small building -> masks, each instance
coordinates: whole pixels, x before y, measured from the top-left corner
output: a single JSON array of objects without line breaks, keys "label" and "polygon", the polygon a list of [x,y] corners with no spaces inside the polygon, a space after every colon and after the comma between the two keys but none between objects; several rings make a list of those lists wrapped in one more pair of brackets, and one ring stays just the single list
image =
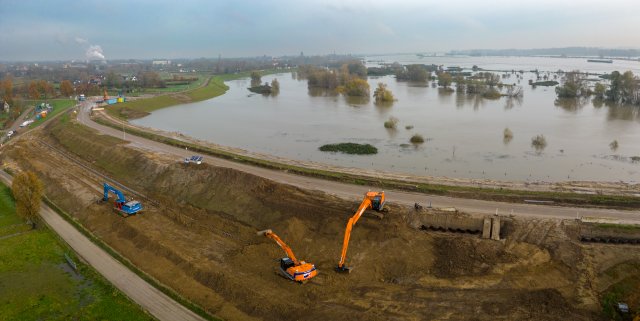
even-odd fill
[{"label": "small building", "polygon": [[5,101],[0,101],[0,111],[7,113],[10,111],[10,105]]}]

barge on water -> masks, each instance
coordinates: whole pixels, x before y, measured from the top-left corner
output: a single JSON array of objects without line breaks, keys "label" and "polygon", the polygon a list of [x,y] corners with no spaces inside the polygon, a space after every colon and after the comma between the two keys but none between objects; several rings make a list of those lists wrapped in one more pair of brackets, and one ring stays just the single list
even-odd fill
[{"label": "barge on water", "polygon": [[613,63],[613,60],[609,59],[588,59],[587,62],[600,63]]}]

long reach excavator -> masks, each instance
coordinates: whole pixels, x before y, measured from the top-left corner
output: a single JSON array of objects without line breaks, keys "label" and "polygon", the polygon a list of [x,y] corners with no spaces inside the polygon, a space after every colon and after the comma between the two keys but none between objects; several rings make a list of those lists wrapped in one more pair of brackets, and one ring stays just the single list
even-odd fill
[{"label": "long reach excavator", "polygon": [[257,232],[258,235],[267,237],[273,239],[286,253],[288,256],[280,259],[280,271],[288,279],[298,282],[303,283],[317,275],[317,271],[314,264],[308,263],[304,261],[299,261],[295,256],[291,248],[274,233],[273,233],[271,229],[261,231]]},{"label": "long reach excavator", "polygon": [[349,220],[346,227],[340,261],[336,269],[337,272],[350,272],[350,268],[345,265],[345,261],[351,233],[353,227],[357,222],[366,210],[371,209],[378,211],[382,211],[384,206],[385,200],[385,196],[384,192],[374,192],[370,191],[365,194],[364,198],[355,214]]}]

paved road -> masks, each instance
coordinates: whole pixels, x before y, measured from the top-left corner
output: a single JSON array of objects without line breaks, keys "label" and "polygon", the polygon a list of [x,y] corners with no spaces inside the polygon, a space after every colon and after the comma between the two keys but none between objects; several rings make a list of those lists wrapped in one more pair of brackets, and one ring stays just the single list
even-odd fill
[{"label": "paved road", "polygon": [[[389,202],[412,206],[416,202],[427,206],[430,202],[433,207],[453,207],[465,212],[477,214],[511,214],[521,216],[551,218],[572,219],[578,216],[583,217],[609,218],[623,223],[640,223],[640,211],[605,209],[594,209],[530,204],[508,203],[430,195],[394,190],[385,190],[386,195]],[[303,176],[252,166],[214,157],[206,157],[205,162],[218,166],[232,168],[266,178],[277,182],[291,185],[306,189],[318,190],[347,199],[360,199],[365,191],[377,189],[374,187],[354,185]],[[176,162],[193,154],[189,151],[136,136],[127,134],[126,138],[132,145],[176,156]],[[89,115],[91,104],[87,102],[82,107],[78,118],[80,122],[105,134],[122,138],[122,131],[101,125],[91,120]]]},{"label": "paved road", "polygon": [[[19,127],[19,125],[23,123],[26,119],[27,115],[36,107],[32,106],[28,108],[13,122],[11,126],[6,129],[7,132],[12,131],[16,131]],[[0,143],[4,143],[9,138],[5,135],[2,136],[4,137],[0,137]],[[15,133],[13,137],[17,136],[16,135]]]},{"label": "paved road", "polygon": [[[73,248],[75,252],[117,288],[159,320],[174,321],[204,321],[204,319],[197,315],[152,286],[92,242],[54,211],[43,203],[41,207],[41,216],[45,222]],[[12,178],[4,172],[0,170],[0,179],[10,186]]]}]

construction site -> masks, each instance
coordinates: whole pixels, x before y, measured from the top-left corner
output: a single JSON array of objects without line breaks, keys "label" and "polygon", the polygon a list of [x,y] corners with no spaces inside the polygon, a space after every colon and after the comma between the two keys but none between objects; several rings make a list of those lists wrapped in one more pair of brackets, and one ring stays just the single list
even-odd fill
[{"label": "construction site", "polygon": [[[0,156],[4,168],[11,171],[32,170],[43,180],[47,197],[107,244],[143,271],[216,317],[227,320],[606,320],[612,319],[608,305],[623,300],[633,311],[640,306],[640,253],[639,248],[640,230],[571,220],[531,218],[514,216],[489,216],[428,207],[400,205],[376,191],[363,190],[359,199],[343,199],[323,192],[302,189],[278,183],[234,169],[213,166],[204,162],[196,167],[185,164],[181,158],[153,151],[110,136],[102,135],[78,123],[71,113],[52,121],[43,129],[23,136],[5,149]],[[141,202],[142,207],[122,201],[120,212],[127,208],[127,215],[116,215],[112,205],[114,189]],[[347,268],[349,273],[336,272]]]}]

